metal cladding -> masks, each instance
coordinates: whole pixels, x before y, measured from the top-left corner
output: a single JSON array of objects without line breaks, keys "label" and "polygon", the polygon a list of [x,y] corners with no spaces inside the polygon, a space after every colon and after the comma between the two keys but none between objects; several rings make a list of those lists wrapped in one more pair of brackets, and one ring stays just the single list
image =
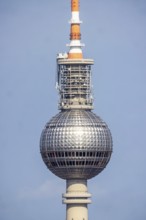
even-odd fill
[{"label": "metal cladding", "polygon": [[86,110],[68,110],[61,112],[51,119],[46,125],[42,133],[41,138],[40,144],[42,157],[44,161],[47,166],[53,173],[61,178],[66,179],[89,179],[100,173],[106,166],[109,161],[111,155],[112,149],[112,140],[110,132],[105,122],[103,122],[100,118],[90,111]]}]

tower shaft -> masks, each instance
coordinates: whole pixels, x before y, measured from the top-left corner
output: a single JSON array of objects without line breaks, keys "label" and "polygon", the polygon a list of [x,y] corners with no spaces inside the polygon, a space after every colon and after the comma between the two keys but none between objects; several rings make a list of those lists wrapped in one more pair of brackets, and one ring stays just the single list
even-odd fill
[{"label": "tower shaft", "polygon": [[71,2],[70,38],[69,49],[68,53],[59,53],[57,56],[57,80],[56,85],[59,95],[59,108],[60,112],[56,115],[46,124],[44,129],[43,129],[40,141],[40,148],[42,157],[44,162],[50,171],[59,177],[66,180],[66,193],[62,194],[64,204],[66,204],[66,220],[88,220],[88,206],[91,202],[91,195],[87,189],[87,180],[92,178],[99,174],[106,166],[110,159],[112,151],[112,137],[109,129],[105,122],[98,116],[91,111],[93,108],[92,85],[91,78],[92,74],[91,67],[94,63],[93,59],[83,59],[82,47],[84,46],[81,42],[81,35],[80,26],[81,22],[79,16],[79,0],[70,0]]},{"label": "tower shaft", "polygon": [[63,196],[63,203],[66,204],[66,220],[88,220],[88,207],[86,206],[91,203],[91,199],[90,201],[91,194],[88,193],[87,188],[87,180],[67,180],[66,191],[65,195],[64,193]]}]

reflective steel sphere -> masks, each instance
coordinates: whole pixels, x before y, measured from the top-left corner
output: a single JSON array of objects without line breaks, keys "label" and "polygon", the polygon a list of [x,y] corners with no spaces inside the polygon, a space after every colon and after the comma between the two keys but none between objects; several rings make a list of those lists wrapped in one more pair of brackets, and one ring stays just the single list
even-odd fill
[{"label": "reflective steel sphere", "polygon": [[41,135],[40,144],[40,149],[43,160],[47,167],[56,175],[61,178],[66,179],[89,179],[95,176],[101,172],[106,166],[110,159],[112,151],[112,139],[110,131],[107,125],[97,116],[92,112],[88,110],[66,110],[62,111],[50,120],[46,125]]}]

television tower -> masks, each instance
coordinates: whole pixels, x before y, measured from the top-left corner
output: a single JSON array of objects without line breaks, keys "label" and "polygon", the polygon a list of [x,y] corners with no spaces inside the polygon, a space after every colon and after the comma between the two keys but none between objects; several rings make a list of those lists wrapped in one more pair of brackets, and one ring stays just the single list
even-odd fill
[{"label": "television tower", "polygon": [[59,177],[66,180],[66,193],[63,194],[63,203],[66,204],[66,220],[88,220],[88,210],[87,206],[91,203],[91,195],[88,191],[87,186],[87,180],[99,174],[106,166],[110,159],[112,151],[112,139],[110,131],[105,122],[98,116],[92,112],[93,106],[91,75],[91,67],[94,63],[93,59],[87,59],[83,58],[80,28],[81,22],[79,16],[79,0],[71,0],[71,7],[70,34],[69,52],[64,54],[60,53],[57,56],[57,87],[59,94],[59,108],[60,112],[51,119],[46,125],[42,132],[40,142],[40,150],[44,162],[50,171]]}]

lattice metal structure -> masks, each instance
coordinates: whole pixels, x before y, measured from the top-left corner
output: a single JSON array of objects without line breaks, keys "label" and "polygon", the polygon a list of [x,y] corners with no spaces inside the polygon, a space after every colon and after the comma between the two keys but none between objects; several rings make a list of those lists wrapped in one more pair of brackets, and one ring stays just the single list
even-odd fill
[{"label": "lattice metal structure", "polygon": [[77,108],[84,109],[93,109],[93,98],[92,93],[91,72],[91,65],[93,64],[93,60],[85,60],[84,58],[84,62],[81,62],[81,60],[79,60],[74,63],[71,62],[67,59],[59,59],[58,57],[57,62],[57,86],[59,93],[60,96],[59,109],[79,109]]}]

